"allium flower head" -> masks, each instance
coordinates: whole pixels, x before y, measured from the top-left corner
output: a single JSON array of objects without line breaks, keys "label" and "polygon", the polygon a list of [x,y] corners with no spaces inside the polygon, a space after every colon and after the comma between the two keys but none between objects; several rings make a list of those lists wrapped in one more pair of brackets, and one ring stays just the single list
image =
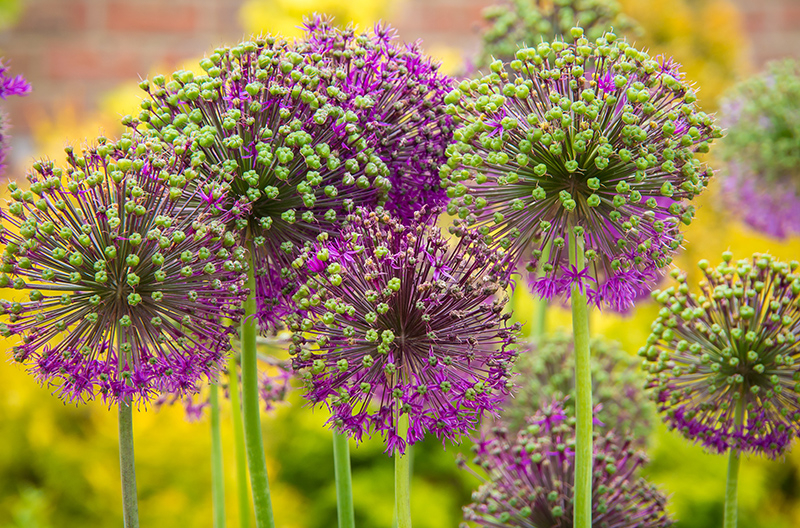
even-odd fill
[{"label": "allium flower head", "polygon": [[[646,345],[638,352],[646,359],[644,366],[650,374],[648,385],[666,423],[686,437],[720,453],[732,449],[776,456],[783,452],[800,429],[800,307],[800,276],[796,272],[798,265],[796,261],[786,264],[768,255],[756,254],[749,260],[733,261],[730,252],[723,254],[723,262],[715,268],[704,260],[699,264],[704,276],[698,294],[689,292],[685,272],[674,272],[679,286],[653,292],[655,299],[663,306]],[[740,426],[734,421],[738,404],[743,408],[743,420]]]},{"label": "allium flower head", "polygon": [[[515,371],[520,375],[515,378],[516,391],[504,404],[500,419],[511,432],[525,428],[526,419],[552,399],[564,400],[564,408],[570,415],[574,415],[575,390],[574,385],[575,359],[573,338],[560,332],[539,340],[521,344],[518,350],[520,356],[515,365]],[[636,358],[620,348],[619,344],[596,337],[591,343],[591,366],[592,392],[597,418],[608,430],[630,431],[636,441],[645,442],[651,430],[654,411],[643,390],[644,380]]]},{"label": "allium flower head", "polygon": [[[289,325],[294,331],[294,366],[305,381],[307,398],[314,404],[324,402],[332,414],[329,424],[359,439],[375,430],[385,436],[389,453],[421,440],[429,432],[444,440],[455,440],[476,426],[482,414],[495,411],[509,387],[510,371],[516,355],[513,346],[519,326],[506,326],[510,315],[502,312],[507,299],[503,291],[508,285],[508,266],[499,256],[468,235],[451,249],[436,227],[424,222],[407,227],[383,211],[368,213],[359,209],[337,245],[322,245],[312,258],[322,261],[324,270],[296,293],[297,302],[306,313],[295,318]],[[397,432],[401,415],[408,415],[409,427],[405,438]]]},{"label": "allium flower head", "polygon": [[[174,72],[170,80],[161,75],[141,84],[152,98],[143,102],[143,110],[137,119],[128,116],[124,121],[162,139],[190,156],[191,164],[183,173],[185,179],[200,186],[209,181],[225,182],[228,191],[206,194],[205,200],[219,208],[238,213],[233,227],[244,232],[255,247],[256,276],[259,283],[273,278],[265,276],[278,270],[281,281],[291,281],[289,264],[305,246],[313,244],[318,236],[337,232],[344,217],[355,205],[374,206],[383,202],[390,187],[388,169],[374,148],[376,141],[371,123],[349,108],[358,94],[351,94],[340,81],[336,70],[307,44],[296,44],[267,36],[216,51],[199,63],[206,73],[198,77],[187,71]],[[275,281],[257,286],[257,295],[275,289]],[[297,285],[278,284],[280,290]]]},{"label": "allium flower head", "polygon": [[733,88],[722,105],[721,122],[727,130],[725,141],[721,142],[720,157],[727,162],[721,172],[725,194],[731,208],[750,226],[766,234],[780,238],[800,233],[800,62],[790,59],[768,64],[765,72],[741,83]]},{"label": "allium flower head", "polygon": [[[563,402],[556,401],[535,413],[528,421],[529,425],[515,436],[502,428],[496,428],[489,437],[481,440],[474,448],[476,455],[474,463],[485,471],[487,478],[477,475],[484,483],[473,495],[473,503],[464,508],[464,519],[486,527],[551,528],[569,528],[573,526],[575,422],[564,409]],[[592,490],[592,527],[636,528],[640,527],[657,528],[673,525],[666,511],[666,497],[652,485],[635,475],[646,460],[644,453],[636,450],[631,440],[611,432],[595,437]]]},{"label": "allium flower head", "polygon": [[[455,231],[472,226],[518,259],[528,261],[533,278],[532,288],[543,298],[570,293],[570,286],[577,282],[593,302],[623,311],[641,289],[647,289],[683,241],[678,224],[691,222],[693,208],[685,203],[703,190],[711,173],[695,157],[695,152],[707,152],[711,140],[720,135],[709,116],[695,108],[695,96],[674,62],[653,59],[610,33],[592,43],[575,27],[573,43],[558,41],[519,50],[511,66],[513,81],[503,62],[493,62],[491,74],[480,79],[464,81],[446,98],[459,121],[448,164],[442,168],[443,182],[452,198],[447,211],[457,216]],[[580,272],[568,264],[569,242],[573,235],[583,238],[586,269]],[[546,260],[541,251],[550,246]]]},{"label": "allium flower head", "polygon": [[22,75],[18,75],[11,77],[8,73],[9,67],[0,61],[0,99],[5,100],[8,96],[13,95],[23,96],[31,92],[31,85],[26,81]]},{"label": "allium flower head", "polygon": [[361,122],[377,136],[378,144],[376,154],[387,164],[391,186],[385,208],[404,223],[413,222],[415,212],[427,207],[430,211],[447,200],[438,175],[439,166],[447,160],[446,148],[452,141],[452,119],[446,112],[445,97],[453,87],[455,81],[439,72],[439,64],[423,53],[418,42],[407,44],[399,43],[391,26],[378,24],[372,31],[360,33],[349,27],[343,29],[333,26],[332,19],[316,16],[307,20],[305,38],[314,52],[322,54],[335,68],[340,79],[338,87],[352,96],[346,105],[363,118]]},{"label": "allium flower head", "polygon": [[512,0],[498,5],[492,5],[484,10],[483,17],[490,25],[483,33],[483,44],[478,63],[481,67],[487,66],[495,59],[507,61],[513,60],[516,52],[520,46],[537,44],[543,40],[549,41],[560,36],[569,35],[570,31],[576,24],[583,27],[588,39],[596,39],[612,28],[624,34],[635,34],[639,32],[638,24],[622,13],[619,3],[615,0]]},{"label": "allium flower head", "polygon": [[145,402],[159,392],[192,393],[198,380],[214,376],[227,349],[230,329],[222,324],[221,318],[237,318],[246,292],[242,286],[243,251],[216,212],[207,207],[188,207],[194,201],[190,191],[176,192],[160,178],[150,158],[127,137],[116,143],[105,142],[78,155],[68,148],[68,167],[63,171],[47,161],[38,162],[28,176],[30,191],[10,183],[11,202],[2,212],[3,228],[0,239],[4,246],[0,287],[13,289],[26,298],[0,301],[0,313],[6,321],[0,327],[1,335],[19,340],[11,351],[14,359],[28,367],[41,381],[54,385],[63,400],[80,401],[100,394],[111,403],[132,399]]}]

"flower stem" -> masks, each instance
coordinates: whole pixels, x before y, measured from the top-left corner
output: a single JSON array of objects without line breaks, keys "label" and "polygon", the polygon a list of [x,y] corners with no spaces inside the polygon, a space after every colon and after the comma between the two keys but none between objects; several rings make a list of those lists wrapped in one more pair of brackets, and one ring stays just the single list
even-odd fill
[{"label": "flower stem", "polygon": [[333,444],[337,498],[338,524],[339,528],[355,528],[352,484],[349,445],[349,441],[347,435],[334,430],[333,433]]},{"label": "flower stem", "polygon": [[210,383],[210,394],[211,450],[212,499],[213,515],[213,524],[214,528],[225,528],[225,500],[221,434],[220,425],[220,416],[218,386],[216,382]]},{"label": "flower stem", "polygon": [[[410,487],[410,454],[402,455],[396,450],[394,454],[395,460],[395,511],[397,522],[397,528],[411,528]],[[408,429],[408,414],[403,414],[398,421],[398,434],[405,439]]]},{"label": "flower stem", "polygon": [[238,505],[240,524],[241,528],[250,528],[251,508],[248,487],[247,465],[239,387],[239,369],[235,350],[232,349],[229,356],[228,367],[229,390],[232,412],[232,418],[234,429],[235,454],[236,460]]},{"label": "flower stem", "polygon": [[124,528],[139,528],[137,491],[134,456],[132,405],[127,399],[119,404],[119,445],[122,491]]},{"label": "flower stem", "polygon": [[[549,300],[544,298],[540,298],[535,301],[535,318],[529,333],[529,337],[543,338],[546,332],[547,312],[547,307]],[[548,242],[543,249],[542,254],[540,258],[540,262],[548,262],[550,251],[550,245]],[[540,277],[544,276],[544,271],[540,270],[538,273],[539,278]]]},{"label": "flower stem", "polygon": [[250,291],[245,306],[245,312],[241,323],[243,420],[246,452],[257,528],[274,528],[274,523],[261,427],[257,370],[256,321],[254,316],[256,311],[255,292],[254,262],[251,262],[248,271],[248,287]]},{"label": "flower stem", "polygon": [[[592,528],[592,447],[593,407],[590,362],[589,327],[589,313],[586,293],[582,293],[580,284],[573,283],[571,292],[572,318],[575,356],[576,414],[577,421],[576,426],[575,469],[574,492],[575,500],[573,524],[575,528]],[[579,272],[585,268],[583,236],[574,234],[571,228],[570,233],[569,256],[570,264]]]},{"label": "flower stem", "polygon": [[[740,454],[737,449],[731,448],[729,454],[728,469],[726,485],[723,528],[736,528],[738,521],[738,477],[740,462]],[[736,404],[734,419],[735,427],[738,428],[742,425],[744,412],[743,401],[741,397]]]}]

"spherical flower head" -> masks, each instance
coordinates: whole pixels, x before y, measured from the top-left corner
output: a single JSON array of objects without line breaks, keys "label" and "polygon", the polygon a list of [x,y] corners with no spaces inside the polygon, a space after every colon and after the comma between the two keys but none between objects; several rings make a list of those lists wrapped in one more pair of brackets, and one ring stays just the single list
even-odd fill
[{"label": "spherical flower head", "polygon": [[330,18],[315,16],[305,21],[305,39],[314,51],[322,55],[337,71],[342,73],[338,88],[351,96],[346,106],[360,116],[364,127],[374,132],[379,143],[376,152],[387,165],[391,187],[384,208],[405,223],[413,222],[415,213],[424,208],[430,210],[444,204],[447,198],[438,175],[439,166],[447,160],[446,148],[452,141],[452,118],[447,114],[444,99],[454,86],[454,80],[439,72],[440,64],[424,54],[418,42],[407,44],[398,42],[395,31],[389,25],[379,24],[370,31],[359,33],[351,27],[344,28],[336,27]]},{"label": "spherical flower head", "polygon": [[563,35],[569,35],[572,28],[577,24],[584,28],[587,37],[592,40],[603,36],[603,33],[612,28],[626,35],[638,35],[642,30],[636,22],[621,12],[621,8],[618,2],[613,0],[512,0],[503,4],[493,5],[484,10],[483,18],[489,25],[484,31],[482,37],[482,47],[478,62],[481,67],[488,67],[493,60],[511,61],[521,45],[533,45],[543,40],[550,41]]},{"label": "spherical flower head", "polygon": [[795,60],[788,59],[768,64],[764,72],[737,85],[730,91],[722,105],[721,121],[727,130],[725,141],[721,143],[719,154],[725,162],[722,167],[723,187],[727,205],[751,227],[776,238],[783,238],[800,233],[800,168],[800,125],[795,117],[800,111],[800,64]]},{"label": "spherical flower head", "polygon": [[[575,420],[564,408],[563,402],[556,400],[535,413],[528,421],[528,426],[515,435],[502,428],[496,428],[493,433],[476,444],[474,462],[487,476],[474,473],[484,483],[473,495],[473,503],[464,508],[464,519],[486,527],[553,528],[568,528],[573,527]],[[630,438],[623,438],[610,430],[595,437],[593,466],[592,527],[665,527],[673,524],[666,511],[666,497],[653,486],[635,475],[646,460],[644,453],[636,450]]]},{"label": "spherical flower head", "polygon": [[[642,290],[647,290],[681,245],[680,223],[691,223],[693,208],[687,203],[704,189],[711,174],[695,157],[696,152],[706,152],[712,139],[721,134],[709,116],[695,108],[695,96],[674,62],[654,59],[610,33],[592,43],[584,37],[582,28],[573,28],[573,43],[558,41],[520,50],[510,66],[494,61],[491,74],[480,79],[466,80],[446,98],[459,123],[448,162],[440,171],[451,200],[447,210],[457,217],[454,231],[475,226],[491,244],[499,245],[515,258],[528,263],[533,291],[541,297],[568,296],[575,282],[593,303],[623,311]],[[569,264],[570,240],[575,240],[573,248],[586,259],[584,271]]]},{"label": "spherical flower head", "polygon": [[[575,360],[574,355],[574,343],[572,337],[562,333],[557,333],[545,338],[520,344],[518,350],[520,356],[515,365],[515,370],[519,375],[515,380],[516,390],[503,406],[501,417],[504,426],[513,432],[523,429],[529,416],[553,399],[564,400],[564,408],[570,415],[574,415],[575,390],[574,383]],[[596,337],[591,343],[592,394],[596,411],[595,417],[607,430],[630,431],[635,441],[645,443],[652,429],[654,413],[653,404],[649,402],[643,389],[644,381],[637,359],[625,351],[617,343]]]},{"label": "spherical flower head", "polygon": [[[342,87],[334,69],[302,43],[295,44],[273,37],[260,37],[229,48],[220,48],[199,63],[206,73],[198,76],[188,71],[177,71],[169,78],[159,75],[141,85],[151,98],[142,103],[143,109],[138,118],[126,117],[123,121],[177,148],[190,160],[183,172],[187,180],[201,186],[210,180],[225,183],[228,190],[207,195],[206,200],[237,215],[231,228],[242,231],[255,256],[257,282],[269,281],[271,269],[284,271],[304,247],[315,243],[319,234],[339,232],[342,220],[355,205],[376,206],[384,201],[390,185],[387,166],[376,152],[374,134],[361,127],[358,115],[343,104],[355,96]],[[273,287],[262,284],[256,289],[259,296]]]},{"label": "spherical flower head", "polygon": [[127,137],[113,144],[102,139],[99,145],[78,155],[68,148],[68,167],[64,171],[48,161],[37,162],[28,176],[29,191],[10,183],[11,203],[1,211],[3,224],[0,240],[4,246],[0,287],[14,290],[14,299],[0,301],[0,334],[18,339],[11,351],[13,358],[27,367],[41,382],[53,385],[63,400],[78,402],[101,395],[109,403],[133,400],[145,403],[161,392],[185,393],[194,391],[199,380],[214,377],[228,348],[230,329],[222,323],[223,318],[237,319],[246,293],[242,277],[244,252],[225,228],[225,219],[209,208],[188,207],[194,201],[190,191],[176,193],[158,176],[153,159]]},{"label": "spherical flower head", "polygon": [[[796,341],[800,331],[800,276],[796,272],[798,262],[784,263],[768,255],[756,254],[749,260],[732,261],[732,253],[726,252],[720,265],[712,268],[706,260],[699,263],[703,275],[699,294],[690,292],[685,273],[676,270],[673,274],[679,285],[653,292],[655,300],[663,305],[647,343],[638,353],[645,358],[644,368],[649,372],[648,387],[666,423],[689,439],[700,443],[713,451],[723,453],[730,449],[774,456],[781,454],[800,430],[800,347]],[[741,423],[737,423],[737,409],[741,405]]]},{"label": "spherical flower head", "polygon": [[[388,453],[405,451],[405,447],[422,439],[426,433],[454,441],[477,425],[482,415],[496,411],[504,393],[508,392],[518,325],[506,326],[511,314],[503,313],[509,271],[507,263],[477,240],[465,236],[452,249],[436,227],[424,221],[407,227],[384,211],[368,212],[360,211],[353,215],[338,244],[322,248],[307,258],[323,261],[325,268],[296,293],[297,303],[308,315],[295,317],[288,325],[294,332],[293,365],[306,383],[306,396],[312,404],[324,403],[332,414],[328,424],[358,439],[375,431],[385,435]],[[406,414],[409,424],[407,435],[400,435],[399,422]]]}]

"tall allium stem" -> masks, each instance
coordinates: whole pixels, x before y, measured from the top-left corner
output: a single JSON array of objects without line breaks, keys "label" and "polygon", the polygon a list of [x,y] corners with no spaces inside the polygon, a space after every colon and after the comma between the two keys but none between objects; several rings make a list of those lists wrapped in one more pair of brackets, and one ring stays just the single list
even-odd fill
[{"label": "tall allium stem", "polygon": [[[575,356],[576,416],[576,453],[574,494],[575,492],[574,528],[590,528],[592,523],[592,429],[593,423],[591,373],[590,368],[589,321],[587,297],[579,283],[573,283],[571,297]],[[583,236],[574,233],[574,229],[570,229],[569,261],[579,274],[585,268]]]},{"label": "tall allium stem", "polygon": [[261,429],[259,393],[257,372],[256,321],[255,281],[254,272],[255,263],[251,261],[248,271],[248,287],[250,292],[245,303],[245,312],[242,322],[241,340],[242,366],[242,391],[245,443],[257,528],[274,528],[274,523]]},{"label": "tall allium stem", "polygon": [[220,425],[220,416],[218,392],[218,387],[217,383],[211,383],[210,388],[211,456],[212,494],[213,518],[214,528],[225,528],[225,500],[221,434]]},{"label": "tall allium stem", "polygon": [[[738,521],[738,477],[740,462],[740,451],[734,447],[729,452],[728,472],[727,476],[723,528],[736,528]],[[742,397],[737,401],[734,418],[735,428],[740,428],[743,423],[744,407]]]},{"label": "tall allium stem", "polygon": [[237,357],[235,352],[232,348],[229,358],[228,369],[229,388],[233,422],[237,478],[237,489],[240,525],[243,528],[249,528],[251,507],[249,498],[248,487],[247,464],[241,403],[240,398],[238,373],[239,371]]},{"label": "tall allium stem", "polygon": [[337,499],[338,523],[339,528],[355,528],[352,484],[348,435],[333,430],[333,445]]},{"label": "tall allium stem", "polygon": [[[123,509],[124,528],[139,528],[137,490],[135,468],[132,410],[131,397],[127,397],[118,403],[119,429],[119,447]],[[120,371],[124,370],[126,356],[121,352],[122,334],[117,332],[117,351]]]},{"label": "tall allium stem", "polygon": [[[395,512],[397,523],[397,528],[411,528],[410,487],[410,453],[401,454],[399,451],[395,450]],[[398,420],[398,433],[403,439],[407,436],[409,416],[403,413]]]},{"label": "tall allium stem", "polygon": [[[547,313],[547,307],[549,299],[541,297],[535,301],[535,318],[528,334],[531,337],[540,338],[544,337],[546,333]],[[546,262],[549,257],[551,246],[547,244],[542,251],[542,261]],[[543,271],[539,271],[539,277],[541,278],[545,275]]]}]

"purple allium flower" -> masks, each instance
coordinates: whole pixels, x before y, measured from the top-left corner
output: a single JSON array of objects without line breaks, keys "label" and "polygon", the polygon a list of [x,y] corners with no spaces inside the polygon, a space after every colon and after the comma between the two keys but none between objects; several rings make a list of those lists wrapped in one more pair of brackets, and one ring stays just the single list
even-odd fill
[{"label": "purple allium flower", "polygon": [[371,32],[357,33],[351,26],[344,29],[333,26],[332,19],[316,16],[305,21],[305,37],[314,52],[322,54],[341,75],[336,88],[351,96],[345,105],[361,117],[361,121],[376,134],[379,144],[375,152],[387,164],[391,186],[385,208],[405,223],[413,222],[416,212],[426,207],[430,210],[446,203],[447,197],[440,185],[439,166],[447,160],[446,148],[452,141],[452,119],[446,112],[445,97],[453,87],[453,80],[439,71],[440,64],[422,53],[419,42],[404,44],[397,42],[395,32],[390,26],[378,24]]},{"label": "purple allium flower", "polygon": [[[307,398],[314,404],[325,402],[332,415],[328,424],[358,439],[376,430],[386,437],[388,452],[404,452],[406,444],[418,442],[428,433],[453,441],[477,425],[482,414],[495,412],[509,387],[518,325],[506,326],[510,315],[503,313],[509,269],[506,262],[477,239],[466,234],[452,249],[436,227],[424,221],[407,227],[384,211],[367,213],[361,209],[354,214],[338,245],[332,246],[341,257],[332,259],[333,252],[324,244],[312,258],[326,262],[325,271],[313,278],[295,294],[299,305],[308,315],[298,315],[288,325],[294,330],[293,365],[305,381]],[[408,414],[409,426],[406,437],[398,435],[398,420]]]},{"label": "purple allium flower", "polygon": [[[253,244],[258,301],[262,307],[274,304],[276,298],[263,299],[262,295],[296,288],[289,264],[305,246],[314,244],[318,236],[337,233],[343,219],[354,205],[373,206],[383,202],[390,186],[387,167],[376,151],[375,125],[348,108],[358,94],[350,94],[338,78],[336,69],[308,44],[292,43],[272,37],[265,37],[217,50],[200,63],[206,74],[198,77],[187,71],[174,72],[170,80],[161,75],[141,84],[152,98],[142,103],[144,109],[137,119],[128,116],[123,122],[143,129],[190,156],[192,165],[182,173],[189,182],[223,181],[228,193],[204,198],[238,214],[232,226],[245,233],[245,240]],[[268,330],[282,315],[280,307],[274,317],[261,317]]]},{"label": "purple allium flower", "polygon": [[[687,202],[703,190],[711,173],[695,157],[695,152],[706,152],[710,141],[721,134],[708,115],[696,109],[694,93],[683,80],[664,71],[659,62],[609,33],[590,44],[578,27],[572,43],[557,41],[519,50],[511,66],[513,79],[502,62],[493,62],[490,76],[464,81],[447,98],[452,113],[457,116],[456,144],[449,148],[450,159],[440,172],[452,198],[447,212],[457,215],[455,233],[470,226],[478,229],[490,243],[503,247],[513,258],[529,263],[533,291],[542,296],[570,295],[570,286],[577,281],[594,303],[623,311],[641,291],[649,289],[683,241],[678,224],[691,222],[694,210]],[[583,239],[587,273],[578,273],[568,265],[569,239],[575,236]],[[549,246],[548,258],[542,258],[543,250]]]},{"label": "purple allium flower", "polygon": [[[646,345],[638,353],[646,359],[644,367],[650,373],[648,385],[665,422],[688,438],[720,453],[732,449],[776,456],[783,452],[800,429],[800,348],[797,337],[800,333],[800,276],[796,272],[798,262],[785,263],[765,254],[755,254],[751,260],[732,261],[732,253],[726,252],[720,265],[715,268],[702,260],[699,265],[704,275],[699,294],[690,293],[685,274],[676,269],[673,275],[680,285],[653,292],[654,298],[663,306]],[[742,425],[735,424],[735,410],[740,401],[744,412]]]},{"label": "purple allium flower", "polygon": [[[555,401],[529,418],[528,426],[514,436],[503,428],[496,428],[491,435],[476,444],[474,463],[488,475],[474,474],[484,482],[473,495],[473,503],[464,508],[464,519],[486,527],[553,528],[569,528],[573,526],[573,501],[575,428],[574,420],[564,408],[563,402]],[[635,475],[646,460],[645,453],[636,450],[633,441],[610,431],[595,438],[592,489],[592,527],[639,528],[657,528],[673,525],[666,511],[666,497],[652,485]]]},{"label": "purple allium flower", "polygon": [[721,142],[720,157],[726,161],[721,172],[724,196],[728,205],[735,215],[756,230],[777,238],[800,234],[800,132],[800,62],[788,59],[768,64],[763,74],[744,81],[731,90],[722,105],[720,122],[727,128],[725,141]]},{"label": "purple allium flower", "polygon": [[99,145],[78,155],[68,148],[68,166],[65,171],[46,161],[37,162],[28,176],[30,191],[10,183],[11,202],[1,213],[4,224],[0,239],[4,247],[0,287],[18,290],[13,296],[24,298],[0,301],[0,313],[6,321],[0,327],[3,337],[16,336],[18,341],[10,353],[42,382],[54,385],[62,400],[79,402],[101,394],[109,404],[131,399],[145,403],[160,392],[192,393],[198,380],[215,376],[228,348],[230,328],[223,324],[222,318],[238,318],[245,293],[242,276],[243,251],[225,227],[225,220],[207,207],[186,205],[194,202],[191,190],[168,186],[157,169],[170,173],[174,169],[147,155],[127,137],[113,144],[101,138]]},{"label": "purple allium flower", "polygon": [[290,364],[276,364],[272,365],[273,374],[264,371],[259,378],[259,390],[262,402],[265,404],[265,410],[268,412],[274,409],[276,403],[286,402],[286,396],[291,387],[292,372]]},{"label": "purple allium flower", "polygon": [[[572,337],[561,332],[538,340],[520,344],[518,351],[520,356],[515,365],[515,370],[519,375],[515,378],[516,392],[506,400],[501,413],[501,421],[510,431],[514,432],[524,428],[526,419],[547,402],[555,399],[564,400],[564,408],[570,415],[574,415],[575,390],[574,385],[575,357]],[[630,431],[636,442],[644,443],[652,429],[654,410],[643,389],[644,379],[636,357],[621,349],[617,343],[596,337],[591,343],[591,365],[592,393],[597,412],[597,419],[610,430]]]}]

